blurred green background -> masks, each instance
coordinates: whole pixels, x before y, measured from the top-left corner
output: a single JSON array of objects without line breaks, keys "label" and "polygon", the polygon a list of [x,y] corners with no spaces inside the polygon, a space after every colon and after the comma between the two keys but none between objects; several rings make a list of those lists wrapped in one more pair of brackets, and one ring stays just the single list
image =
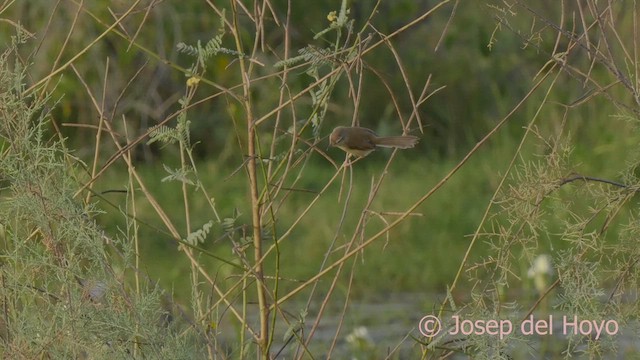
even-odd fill
[{"label": "blurred green background", "polygon": [[[144,1],[115,29],[135,41],[135,45],[113,31],[96,41],[104,30],[131,5],[128,1],[85,1],[80,12],[76,2],[16,1],[3,12],[1,17],[14,20],[35,36],[23,49],[24,62],[29,64],[29,78],[35,83],[90,45],[71,67],[52,77],[47,89],[58,102],[52,113],[69,150],[88,164],[92,164],[99,116],[83,83],[100,100],[122,143],[139,136],[181,108],[176,101],[185,93],[187,75],[178,68],[188,68],[194,59],[175,50],[179,42],[190,44],[211,39],[219,28],[219,18],[204,1]],[[579,173],[618,180],[638,156],[635,149],[639,139],[633,122],[619,116],[625,109],[618,104],[633,104],[631,96],[619,84],[592,98],[593,89],[580,78],[561,72],[555,84],[548,80],[519,109],[509,122],[436,194],[417,209],[417,213],[367,249],[358,267],[351,292],[361,296],[388,292],[443,291],[453,279],[476,228],[528,125],[542,104],[547,88],[551,89],[540,113],[537,131],[525,144],[517,162],[537,161],[548,150],[544,141],[561,135],[572,149],[568,167]],[[381,211],[403,211],[439,181],[496,124],[519,103],[537,79],[533,77],[551,59],[556,33],[544,24],[535,23],[522,7],[517,14],[503,15],[511,21],[496,30],[501,2],[469,1],[449,4],[393,39],[393,45],[402,60],[414,95],[418,95],[429,75],[432,89],[444,87],[419,108],[424,128],[418,148],[401,152],[392,164],[372,208]],[[188,113],[199,174],[224,219],[238,215],[237,224],[251,223],[246,173],[237,170],[244,162],[233,120],[244,116],[236,103],[228,97],[219,96],[194,105]],[[281,247],[281,275],[288,279],[304,280],[318,271],[327,248],[335,236],[339,245],[349,239],[370,190],[371,178],[378,178],[391,152],[379,151],[357,163],[353,170],[354,189],[343,227],[338,229],[345,193],[339,201],[339,183],[331,187]],[[377,70],[397,96],[397,111],[380,79],[370,71],[363,73],[364,91],[358,110],[359,123],[385,135],[401,131],[398,116],[408,119],[412,111],[405,84],[391,52],[382,45],[362,58],[366,66]],[[177,246],[141,193],[137,195],[143,269],[178,296],[188,298],[190,264],[178,254]],[[180,231],[185,232],[182,196],[178,183],[161,181],[167,174],[162,166],[179,167],[178,147],[142,143],[133,148],[137,168],[164,209],[176,210],[170,215]],[[328,40],[312,38],[328,25],[327,14],[341,6],[339,1],[311,2],[292,1],[289,22],[292,52],[311,44],[321,47],[329,46]],[[293,192],[279,215],[278,229],[285,229],[336,171],[327,160],[314,153],[296,186],[313,192]],[[381,2],[370,22],[378,32],[389,34],[433,6],[433,1],[398,0]],[[332,92],[328,112],[319,130],[323,137],[335,126],[350,124],[355,110],[345,76]],[[95,199],[101,212],[96,219],[113,237],[125,231],[126,194],[109,193]],[[264,44],[254,77],[272,74],[284,51],[282,24],[265,23]],[[219,55],[206,64],[205,78],[228,88],[241,83],[233,55]],[[271,77],[253,83],[252,98],[258,117],[268,112],[278,103],[280,79]],[[94,188],[97,192],[127,188],[127,171],[121,159],[98,179]],[[214,228],[202,246],[227,260],[234,258],[220,226]],[[205,199],[194,192],[189,194],[192,224],[197,228],[213,218]],[[355,1],[348,4],[355,29],[360,29],[369,18],[376,1]],[[535,12],[549,19],[557,19],[561,10],[557,1],[535,1]],[[295,94],[313,81],[301,70],[289,73],[288,87]],[[303,120],[311,115],[311,101],[307,95],[296,102],[296,116]],[[213,273],[228,274],[229,267],[204,255],[201,260]],[[622,4],[618,12],[622,35],[631,33],[631,12],[625,13]],[[102,137],[101,165],[117,150],[110,139]],[[568,59],[574,67],[588,66],[591,60],[579,49]],[[240,20],[248,50],[252,46],[254,29],[242,15]],[[539,252],[568,246],[551,233]],[[218,91],[201,82],[192,104]],[[611,74],[602,65],[593,66],[591,77],[607,82]],[[365,233],[370,236],[385,225],[379,217],[371,216]],[[288,1],[270,1],[279,20],[285,19]],[[473,250],[471,262],[487,254],[489,246],[481,240]],[[15,30],[11,23],[0,23],[0,35],[5,42]],[[341,164],[344,153],[330,148],[328,155]],[[575,198],[576,203],[588,208],[589,199]],[[226,37],[222,46],[234,48],[231,37]],[[615,225],[606,236],[616,239]],[[587,96],[588,101],[565,107]],[[528,265],[523,263],[521,276],[525,276]],[[267,269],[272,268],[274,259],[269,257]],[[284,283],[286,289],[296,283]]]}]

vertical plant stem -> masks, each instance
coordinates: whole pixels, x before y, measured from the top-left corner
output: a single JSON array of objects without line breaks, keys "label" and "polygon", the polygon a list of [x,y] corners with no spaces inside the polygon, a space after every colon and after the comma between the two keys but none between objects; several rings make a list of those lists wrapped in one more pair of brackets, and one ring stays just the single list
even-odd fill
[{"label": "vertical plant stem", "polygon": [[[247,144],[248,158],[247,167],[249,179],[249,187],[251,203],[253,233],[254,255],[255,266],[253,270],[256,278],[256,282],[259,310],[260,331],[257,337],[257,341],[261,352],[261,358],[267,360],[269,357],[268,335],[269,323],[269,306],[267,303],[264,283],[263,270],[264,266],[262,260],[262,224],[260,198],[258,188],[256,158],[257,160],[256,145],[256,128],[251,105],[250,88],[251,84],[250,79],[250,72],[247,68],[243,56],[239,54],[239,61],[240,71],[242,78],[243,97],[242,102],[246,113],[247,131]],[[240,28],[238,22],[237,3],[232,0],[233,16],[233,33],[237,50],[242,55],[243,49],[240,37],[241,37]]]},{"label": "vertical plant stem", "polygon": [[[138,297],[141,294],[139,270],[141,265],[140,262],[140,252],[138,231],[137,212],[135,198],[136,190],[134,184],[134,179],[131,166],[128,170],[128,193],[127,195],[130,203],[129,207],[132,215],[132,227],[133,235],[127,234],[129,237],[133,237],[135,258],[134,262],[136,271],[134,271],[135,292]],[[122,156],[126,156],[130,163],[132,160],[132,155],[130,149]],[[127,130],[126,123],[123,127],[127,141],[129,141],[129,134]],[[134,357],[138,356],[138,348],[134,346],[133,351]],[[135,329],[138,334],[140,325],[137,321]],[[101,116],[101,125],[104,120],[104,116]]]}]

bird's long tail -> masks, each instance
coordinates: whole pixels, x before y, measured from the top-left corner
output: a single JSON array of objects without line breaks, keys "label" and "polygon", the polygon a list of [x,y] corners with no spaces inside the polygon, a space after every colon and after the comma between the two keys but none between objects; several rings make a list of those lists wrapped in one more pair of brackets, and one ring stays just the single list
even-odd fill
[{"label": "bird's long tail", "polygon": [[379,137],[375,139],[375,145],[382,147],[401,148],[401,149],[412,148],[419,142],[419,138],[415,136],[407,135],[409,136],[399,136]]}]

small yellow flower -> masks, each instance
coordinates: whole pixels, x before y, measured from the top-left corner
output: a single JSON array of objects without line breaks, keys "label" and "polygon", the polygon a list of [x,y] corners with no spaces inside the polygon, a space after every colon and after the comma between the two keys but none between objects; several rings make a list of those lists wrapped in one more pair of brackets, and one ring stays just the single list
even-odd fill
[{"label": "small yellow flower", "polygon": [[331,22],[333,22],[337,20],[337,13],[336,11],[332,11],[327,15],[327,19]]},{"label": "small yellow flower", "polygon": [[186,83],[188,87],[192,87],[198,84],[200,80],[199,78],[193,76],[189,78]]}]

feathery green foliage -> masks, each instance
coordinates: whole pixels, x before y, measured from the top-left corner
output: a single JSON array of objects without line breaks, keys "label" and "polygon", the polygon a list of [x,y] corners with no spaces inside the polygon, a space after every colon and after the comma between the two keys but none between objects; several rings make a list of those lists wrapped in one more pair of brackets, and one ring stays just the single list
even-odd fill
[{"label": "feathery green foliage", "polygon": [[152,283],[145,280],[139,292],[132,290],[125,280],[133,272],[131,264],[118,255],[129,251],[132,244],[126,239],[111,238],[95,222],[96,208],[91,204],[83,205],[73,197],[79,185],[75,177],[78,171],[77,158],[67,151],[62,142],[50,139],[48,134],[50,98],[25,94],[25,74],[28,69],[18,65],[17,49],[23,42],[16,37],[14,42],[0,53],[0,141],[3,145],[0,157],[0,176],[2,180],[0,211],[0,225],[2,229],[0,256],[2,283],[0,287],[3,309],[0,319],[0,353],[3,358],[21,359],[46,358],[128,358],[144,353],[144,357],[186,359],[204,351],[204,344],[194,335],[180,336],[178,331],[184,320],[172,319],[170,304],[164,302],[163,293]]}]

